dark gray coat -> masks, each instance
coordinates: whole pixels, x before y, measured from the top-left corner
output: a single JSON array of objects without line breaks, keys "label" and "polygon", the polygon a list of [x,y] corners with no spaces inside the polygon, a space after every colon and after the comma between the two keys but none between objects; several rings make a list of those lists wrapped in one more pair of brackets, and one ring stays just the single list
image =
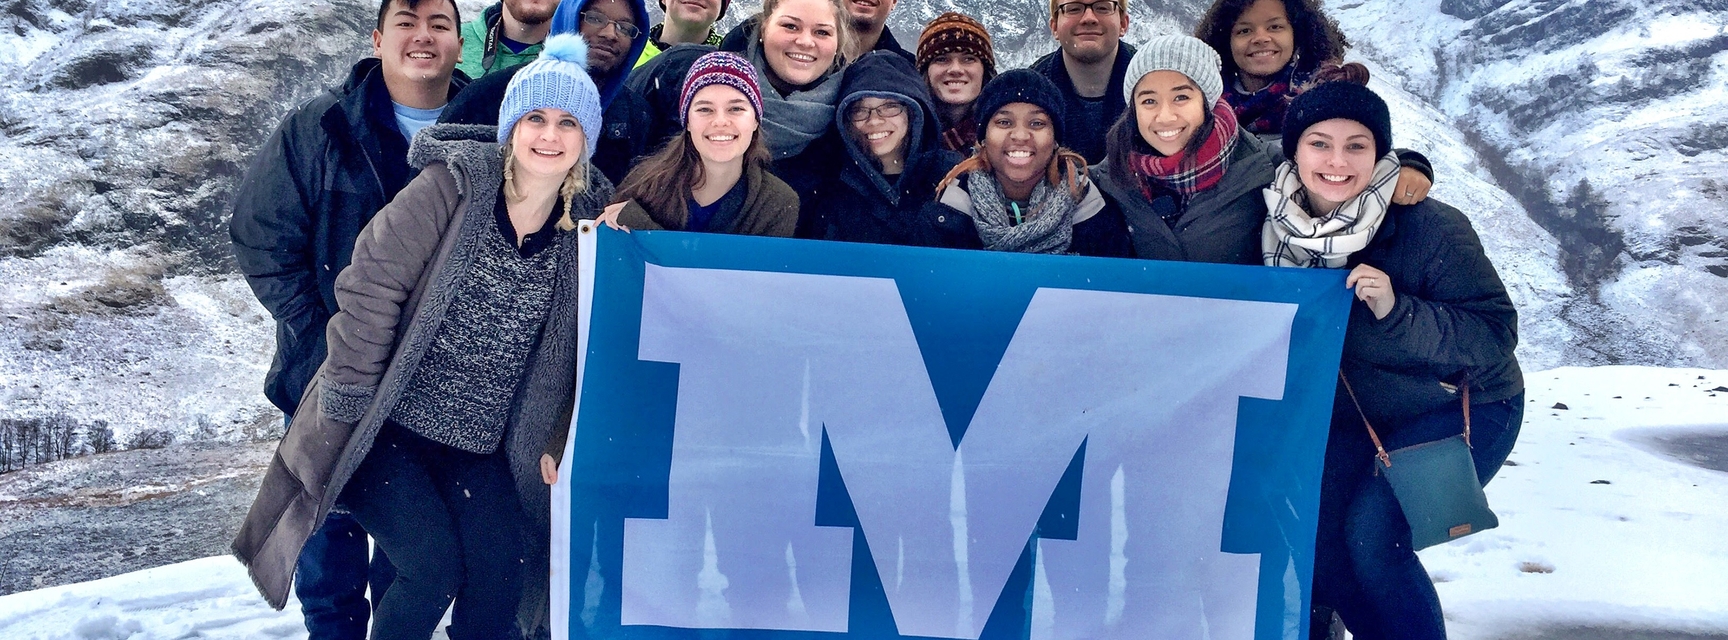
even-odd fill
[{"label": "dark gray coat", "polygon": [[[405,389],[467,271],[483,234],[496,233],[494,211],[502,178],[494,127],[438,124],[419,135],[408,157],[423,172],[367,225],[356,244],[352,265],[337,278],[336,293],[341,309],[328,325],[329,355],[303,397],[302,406],[267,471],[262,487],[232,547],[269,604],[283,608],[301,547],[326,516],[345,485],[369,451],[376,434]],[[554,247],[565,266],[554,289],[552,309],[513,405],[504,445],[529,522],[531,562],[525,576],[546,575],[549,490],[539,479],[538,460],[558,418],[570,414],[576,359],[576,233],[562,233]],[[612,185],[591,166],[588,189],[572,206],[576,217],[595,218],[612,195]],[[523,608],[544,608],[546,581],[529,579]]]},{"label": "dark gray coat", "polygon": [[1262,190],[1272,182],[1275,168],[1282,162],[1279,150],[1263,144],[1251,134],[1241,132],[1225,174],[1217,185],[1192,197],[1173,227],[1162,220],[1137,185],[1123,185],[1112,178],[1108,161],[1091,168],[1091,175],[1111,207],[1118,208],[1127,222],[1136,257],[1157,260],[1254,265],[1262,264],[1261,231],[1267,212]]}]

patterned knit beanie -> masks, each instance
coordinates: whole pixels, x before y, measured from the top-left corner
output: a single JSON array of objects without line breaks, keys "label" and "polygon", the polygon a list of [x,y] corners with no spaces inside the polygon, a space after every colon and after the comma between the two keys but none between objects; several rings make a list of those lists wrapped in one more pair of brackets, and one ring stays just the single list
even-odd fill
[{"label": "patterned knit beanie", "polygon": [[1376,157],[1384,157],[1393,146],[1389,110],[1386,102],[1366,86],[1345,80],[1338,80],[1320,84],[1308,89],[1294,99],[1288,107],[1283,126],[1282,146],[1285,157],[1293,160],[1300,139],[1307,129],[1317,123],[1333,119],[1345,119],[1358,122],[1368,129],[1375,139]]},{"label": "patterned knit beanie", "polygon": [[1064,139],[1065,100],[1057,87],[1042,75],[1029,69],[1016,69],[1005,72],[985,85],[974,107],[974,118],[978,125],[977,138],[982,141],[985,137],[985,131],[992,115],[1005,106],[1014,103],[1029,103],[1044,109],[1051,118],[1056,143],[1062,146]]},{"label": "patterned knit beanie", "polygon": [[1153,37],[1142,45],[1129,63],[1123,82],[1123,95],[1128,105],[1133,105],[1135,88],[1145,75],[1156,71],[1165,70],[1178,72],[1192,80],[1201,91],[1208,111],[1222,97],[1224,86],[1221,71],[1221,63],[1218,53],[1202,40],[1190,36],[1169,35]]},{"label": "patterned knit beanie", "polygon": [[538,58],[522,67],[509,82],[499,112],[498,143],[508,143],[516,123],[529,112],[541,108],[558,108],[575,117],[583,131],[586,143],[586,154],[582,160],[590,159],[602,134],[602,110],[598,91],[587,71],[588,46],[579,35],[566,33],[548,37]]},{"label": "patterned knit beanie", "polygon": [[954,12],[946,12],[931,21],[922,32],[917,43],[916,65],[920,74],[925,74],[936,57],[951,53],[969,54],[978,57],[984,66],[983,81],[987,83],[996,76],[996,67],[992,42],[985,26],[970,17]]},{"label": "patterned knit beanie", "polygon": [[754,67],[745,59],[733,53],[721,51],[704,54],[695,61],[687,73],[681,94],[679,113],[680,125],[688,126],[688,114],[694,95],[704,87],[719,84],[732,87],[744,94],[754,110],[758,121],[763,117],[763,105]]}]

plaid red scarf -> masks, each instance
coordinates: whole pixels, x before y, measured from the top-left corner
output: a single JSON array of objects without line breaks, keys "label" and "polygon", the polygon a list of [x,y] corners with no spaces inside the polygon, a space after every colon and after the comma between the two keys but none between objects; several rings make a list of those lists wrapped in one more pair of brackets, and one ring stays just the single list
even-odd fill
[{"label": "plaid red scarf", "polygon": [[1238,124],[1233,109],[1221,100],[1213,109],[1213,127],[1207,139],[1203,141],[1191,160],[1186,150],[1170,156],[1161,156],[1133,151],[1129,153],[1129,168],[1142,178],[1142,193],[1151,200],[1154,185],[1173,191],[1185,202],[1194,194],[1210,189],[1220,181],[1228,167],[1228,160],[1237,142]]},{"label": "plaid red scarf", "polygon": [[1295,60],[1270,78],[1268,84],[1257,91],[1246,93],[1238,91],[1239,80],[1229,82],[1229,88],[1223,97],[1233,108],[1242,127],[1255,134],[1277,134],[1281,132],[1287,107],[1297,94],[1296,88],[1306,82],[1311,73],[1299,78],[1295,77]]}]

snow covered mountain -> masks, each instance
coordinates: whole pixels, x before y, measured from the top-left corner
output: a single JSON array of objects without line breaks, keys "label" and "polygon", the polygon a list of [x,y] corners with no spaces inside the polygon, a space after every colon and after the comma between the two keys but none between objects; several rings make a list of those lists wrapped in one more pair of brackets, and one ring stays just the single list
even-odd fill
[{"label": "snow covered mountain", "polygon": [[1565,278],[1577,295],[1560,305],[1560,316],[1579,331],[1574,344],[1597,361],[1724,365],[1728,358],[1728,174],[1728,114],[1718,108],[1728,96],[1728,5],[1667,0],[1412,0],[1408,2],[1329,2],[1356,47],[1355,53],[1392,71],[1405,87],[1444,114],[1480,156],[1493,180],[1525,205],[1530,217],[1555,237]]},{"label": "snow covered mountain", "polygon": [[[0,203],[0,345],[0,417],[63,415],[110,422],[121,442],[139,430],[159,428],[202,439],[239,439],[269,434],[281,425],[258,390],[272,349],[273,326],[233,270],[226,230],[226,205],[249,157],[285,111],[339,79],[353,60],[366,54],[376,6],[371,0],[272,3],[255,0],[10,0],[0,15]],[[1728,93],[1722,72],[1728,10],[1624,0],[1416,0],[1332,4],[1394,108],[1399,144],[1426,151],[1441,173],[1434,195],[1470,213],[1523,311],[1521,355],[1530,369],[1577,363],[1611,362],[1728,367],[1728,327],[1719,322],[1728,294],[1728,251],[1722,207],[1727,120],[1705,108]],[[911,47],[925,21],[948,9],[975,15],[992,27],[1003,68],[1022,66],[1056,47],[1046,28],[1048,0],[902,0],[890,24],[902,43]],[[1206,3],[1195,0],[1135,0],[1128,41],[1189,29]],[[738,0],[725,23],[741,21],[759,2]],[[460,0],[466,16],[488,3]]]}]

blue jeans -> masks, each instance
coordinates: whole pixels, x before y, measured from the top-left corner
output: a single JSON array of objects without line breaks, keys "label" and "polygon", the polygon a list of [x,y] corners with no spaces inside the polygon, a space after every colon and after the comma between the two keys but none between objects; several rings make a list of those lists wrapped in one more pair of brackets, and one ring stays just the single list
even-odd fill
[{"label": "blue jeans", "polygon": [[[1440,602],[1430,577],[1412,548],[1410,530],[1388,481],[1372,472],[1372,445],[1361,446],[1367,435],[1350,408],[1355,431],[1363,431],[1361,442],[1347,435],[1352,429],[1334,429],[1334,437],[1345,441],[1338,456],[1328,455],[1328,467],[1337,462],[1351,467],[1343,473],[1327,475],[1333,486],[1322,487],[1333,499],[1323,496],[1315,572],[1315,602],[1335,609],[1352,635],[1363,640],[1395,639],[1445,639],[1446,633]],[[1502,466],[1517,440],[1524,409],[1523,393],[1505,401],[1471,405],[1472,457],[1479,481],[1485,486]],[[1384,436],[1384,446],[1389,450],[1453,436],[1462,431],[1462,407],[1451,407],[1417,417]]]},{"label": "blue jeans", "polygon": [[[380,547],[367,562],[368,534],[349,514],[333,512],[305,543],[296,565],[294,586],[296,597],[300,601],[309,640],[363,640],[367,637],[368,623],[371,611],[394,577],[395,570]],[[366,598],[368,584],[372,586],[373,605],[369,605]]]}]

